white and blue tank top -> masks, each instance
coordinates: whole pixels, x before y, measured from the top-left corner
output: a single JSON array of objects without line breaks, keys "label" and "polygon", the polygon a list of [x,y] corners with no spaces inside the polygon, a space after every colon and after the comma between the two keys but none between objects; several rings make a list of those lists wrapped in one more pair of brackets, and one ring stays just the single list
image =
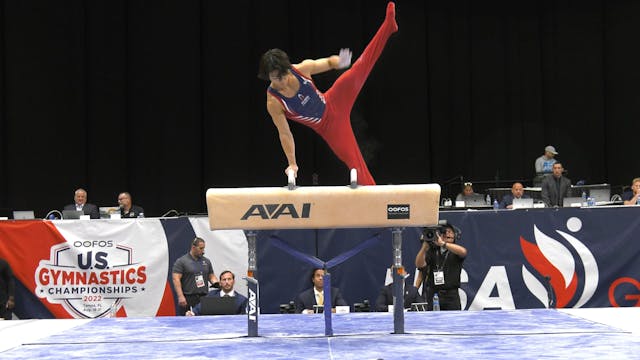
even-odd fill
[{"label": "white and blue tank top", "polygon": [[281,94],[270,86],[266,91],[279,100],[285,111],[285,116],[290,119],[308,125],[319,125],[325,111],[326,103],[324,96],[315,86],[312,79],[308,78],[302,74],[296,69],[292,67],[291,72],[298,80],[300,85],[299,89],[295,95],[291,97],[286,97]]}]

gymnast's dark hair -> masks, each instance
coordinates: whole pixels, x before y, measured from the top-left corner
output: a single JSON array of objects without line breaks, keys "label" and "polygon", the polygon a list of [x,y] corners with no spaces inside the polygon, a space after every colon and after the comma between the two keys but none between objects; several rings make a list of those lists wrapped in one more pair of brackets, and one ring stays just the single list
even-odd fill
[{"label": "gymnast's dark hair", "polygon": [[269,50],[262,55],[259,65],[258,78],[264,80],[269,80],[269,74],[274,71],[277,71],[279,77],[280,76],[286,74],[289,69],[291,68],[291,64],[288,55],[283,51],[279,49],[275,48]]}]

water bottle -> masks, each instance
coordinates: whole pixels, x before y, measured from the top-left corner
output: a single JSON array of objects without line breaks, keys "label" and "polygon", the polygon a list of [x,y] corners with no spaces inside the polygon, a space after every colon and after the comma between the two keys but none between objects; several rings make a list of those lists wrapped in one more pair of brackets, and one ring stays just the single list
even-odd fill
[{"label": "water bottle", "polygon": [[588,204],[587,195],[585,191],[583,191],[582,194],[582,206],[587,206]]},{"label": "water bottle", "polygon": [[435,292],[433,298],[433,311],[440,311],[439,297],[437,292]]},{"label": "water bottle", "polygon": [[490,194],[487,194],[486,197],[486,203],[487,205],[491,205],[491,198]]},{"label": "water bottle", "polygon": [[496,210],[500,209],[499,208],[499,203],[497,199],[494,199],[493,205],[493,209]]},{"label": "water bottle", "polygon": [[592,207],[596,205],[595,199],[593,197],[589,196],[587,199],[587,203],[589,207]]}]

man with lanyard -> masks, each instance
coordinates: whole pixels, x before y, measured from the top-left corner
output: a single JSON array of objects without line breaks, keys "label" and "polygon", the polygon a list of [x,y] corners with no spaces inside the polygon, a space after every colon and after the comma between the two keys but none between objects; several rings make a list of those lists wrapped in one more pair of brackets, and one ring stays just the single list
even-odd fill
[{"label": "man with lanyard", "polygon": [[219,283],[210,260],[204,256],[205,248],[205,242],[202,238],[196,237],[192,242],[190,251],[181,257],[174,263],[172,271],[173,273],[172,278],[174,287],[180,308],[179,314],[183,315],[194,306],[200,302],[200,298],[207,295],[209,291],[209,281],[215,288],[219,288]]},{"label": "man with lanyard", "polygon": [[460,275],[462,268],[462,264],[467,254],[466,248],[454,242],[460,238],[460,232],[453,226],[449,224],[443,226],[442,234],[436,231],[436,237],[430,242],[424,231],[420,239],[422,245],[416,257],[415,263],[416,267],[420,270],[423,278],[423,298],[429,303],[428,310],[432,310],[434,294],[438,292],[440,307],[443,310],[461,310],[461,304],[458,289],[460,285]]}]

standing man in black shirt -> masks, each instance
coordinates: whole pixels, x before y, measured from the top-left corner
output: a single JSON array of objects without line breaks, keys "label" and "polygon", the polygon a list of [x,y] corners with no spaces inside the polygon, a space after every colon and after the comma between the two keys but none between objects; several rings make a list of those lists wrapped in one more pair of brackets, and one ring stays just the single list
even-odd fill
[{"label": "standing man in black shirt", "polygon": [[552,171],[553,171],[551,176],[546,176],[542,182],[541,195],[542,198],[547,207],[562,207],[564,198],[567,197],[571,184],[571,180],[563,176],[564,169],[561,162],[557,162],[553,164]]}]

